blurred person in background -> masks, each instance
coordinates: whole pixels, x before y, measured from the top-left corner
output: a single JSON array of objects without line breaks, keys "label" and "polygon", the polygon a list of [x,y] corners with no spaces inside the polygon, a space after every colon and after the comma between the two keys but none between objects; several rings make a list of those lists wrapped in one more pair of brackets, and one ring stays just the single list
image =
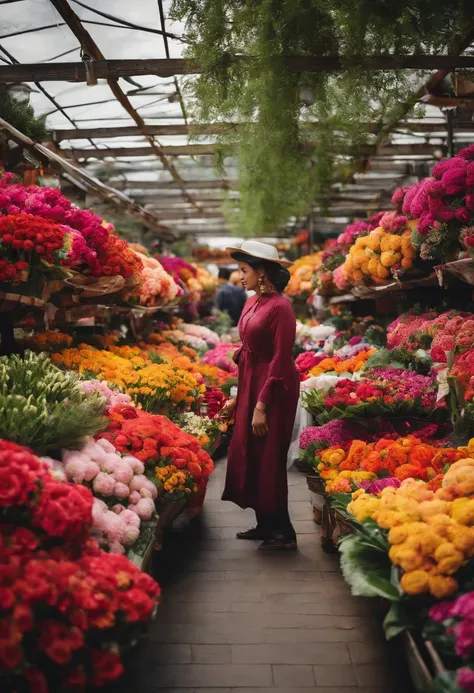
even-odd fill
[{"label": "blurred person in background", "polygon": [[228,268],[224,267],[219,270],[219,284],[216,297],[216,306],[220,311],[228,313],[232,320],[234,326],[238,324],[243,308],[247,299],[246,291],[240,286],[235,286],[230,283],[231,272]]}]

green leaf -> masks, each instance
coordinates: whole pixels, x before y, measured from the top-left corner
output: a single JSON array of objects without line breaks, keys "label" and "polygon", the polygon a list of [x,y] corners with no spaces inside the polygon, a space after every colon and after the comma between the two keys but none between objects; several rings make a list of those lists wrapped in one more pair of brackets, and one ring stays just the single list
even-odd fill
[{"label": "green leaf", "polygon": [[384,631],[386,636],[386,639],[389,640],[397,636],[409,627],[411,623],[407,616],[406,604],[402,601],[394,601],[391,606],[383,622]]}]

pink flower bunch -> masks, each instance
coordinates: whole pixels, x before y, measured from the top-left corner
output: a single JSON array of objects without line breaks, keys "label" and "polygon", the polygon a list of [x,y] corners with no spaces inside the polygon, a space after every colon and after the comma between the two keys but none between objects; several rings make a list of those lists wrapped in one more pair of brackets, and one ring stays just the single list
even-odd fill
[{"label": "pink flower bunch", "polygon": [[183,323],[180,327],[183,332],[187,335],[202,339],[209,345],[215,347],[220,344],[220,339],[219,335],[208,328],[204,326],[200,325],[191,324]]},{"label": "pink flower bunch", "polygon": [[83,243],[76,233],[71,239],[69,251],[73,253],[76,262],[87,266],[88,271],[94,276],[120,274],[127,278],[138,272],[141,268],[140,260],[128,247],[127,243],[119,239],[113,232],[113,225],[103,225],[102,219],[89,210],[82,210],[73,206],[71,202],[57,189],[32,186],[27,187],[13,181],[11,176],[4,174],[0,179],[0,212],[6,214],[18,214],[23,212],[54,221],[67,227],[67,231],[74,230],[82,237]]},{"label": "pink flower bunch", "polygon": [[113,390],[108,386],[107,382],[93,379],[93,380],[80,381],[79,384],[83,392],[90,393],[95,393],[97,392],[107,400],[107,408],[108,409],[117,405],[127,405],[132,403],[132,399],[130,395]]},{"label": "pink flower bunch", "polygon": [[432,168],[432,177],[421,181],[410,187],[405,193],[403,201],[402,210],[405,215],[418,220],[418,232],[422,235],[427,235],[431,230],[439,228],[440,224],[452,222],[458,225],[466,225],[474,216],[474,149],[472,145],[460,151],[455,157],[441,161]]},{"label": "pink flower bunch", "polygon": [[428,320],[436,317],[435,313],[419,315],[408,313],[400,316],[387,327],[387,349],[394,349],[403,347],[411,351],[420,347],[419,343],[415,340],[414,336],[423,324]]},{"label": "pink flower bunch", "polygon": [[144,466],[141,461],[130,455],[123,457],[117,451],[112,443],[102,438],[97,441],[90,438],[80,451],[70,451],[66,450],[62,452],[62,459],[65,466],[65,472],[67,479],[77,484],[84,484],[89,485],[95,495],[111,500],[118,499],[135,505],[143,497],[154,499],[157,495],[157,490],[154,484],[144,476]]},{"label": "pink flower bunch", "polygon": [[337,239],[337,244],[340,245],[351,246],[359,236],[367,235],[371,229],[370,223],[366,221],[354,221],[345,228],[344,232],[339,235]]},{"label": "pink flower bunch", "polygon": [[202,361],[205,363],[216,366],[231,373],[233,375],[237,376],[238,372],[237,365],[233,362],[233,357],[237,349],[237,345],[228,343],[223,343],[210,350],[203,356]]},{"label": "pink flower bunch", "polygon": [[333,420],[322,426],[315,426],[307,428],[301,433],[299,441],[299,447],[304,450],[314,443],[321,443],[331,447],[345,443],[355,439],[365,440],[363,431],[361,431],[361,427],[344,420]]},{"label": "pink flower bunch", "polygon": [[134,545],[140,536],[140,532],[141,520],[138,514],[120,504],[115,505],[111,511],[105,502],[95,497],[92,510],[93,524],[93,531],[102,546],[107,546],[111,553],[123,553]]},{"label": "pink flower bunch", "polygon": [[474,592],[470,591],[462,595],[455,600],[442,602],[433,606],[429,612],[430,618],[444,627],[446,634],[454,638],[454,653],[469,665],[458,669],[456,673],[456,682],[459,688],[470,693],[474,693],[474,672],[470,666],[474,655]]},{"label": "pink flower bunch", "polygon": [[343,291],[349,288],[350,284],[348,283],[344,269],[344,265],[343,264],[333,270],[332,274],[332,278],[333,282],[337,289]]},{"label": "pink flower bunch", "polygon": [[178,286],[170,274],[168,274],[158,260],[147,256],[138,252],[136,253],[142,263],[143,267],[140,278],[141,282],[138,288],[140,305],[151,306],[156,305],[156,299],[158,298],[170,301],[183,294],[182,288]]},{"label": "pink flower bunch", "polygon": [[155,515],[155,500],[157,496],[157,489],[154,483],[144,475],[144,464],[132,455],[121,456],[107,439],[102,438],[97,441],[90,439],[80,451],[63,451],[62,456],[66,478],[74,483],[87,485],[94,493],[93,520],[93,527],[103,545],[108,547],[114,553],[122,553],[136,542],[140,533],[140,522],[149,520]]}]

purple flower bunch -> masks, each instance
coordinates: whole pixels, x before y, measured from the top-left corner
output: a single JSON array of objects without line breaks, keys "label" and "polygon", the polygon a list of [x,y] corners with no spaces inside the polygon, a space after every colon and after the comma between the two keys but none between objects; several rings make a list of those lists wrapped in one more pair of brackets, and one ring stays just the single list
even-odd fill
[{"label": "purple flower bunch", "polygon": [[329,447],[342,444],[355,439],[360,439],[365,434],[360,430],[360,426],[356,426],[345,420],[333,420],[322,426],[317,427],[315,426],[305,429],[300,435],[299,444],[300,449],[307,449],[312,443],[324,443]]}]

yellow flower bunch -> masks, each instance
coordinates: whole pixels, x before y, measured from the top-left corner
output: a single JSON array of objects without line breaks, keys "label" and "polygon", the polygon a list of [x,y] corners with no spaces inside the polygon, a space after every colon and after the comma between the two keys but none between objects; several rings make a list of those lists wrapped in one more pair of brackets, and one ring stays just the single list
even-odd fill
[{"label": "yellow flower bunch", "polygon": [[87,345],[81,344],[78,348],[70,349],[66,349],[59,353],[53,354],[52,359],[53,363],[68,370],[74,370],[81,374],[88,373],[93,374],[99,379],[117,384],[122,379],[123,373],[142,367],[148,362],[143,359],[139,359],[135,357],[133,362],[128,359],[113,353],[110,351],[96,349]]},{"label": "yellow flower bunch", "polygon": [[331,480],[326,483],[325,489],[326,493],[332,494],[333,493],[348,493],[352,491],[354,485],[357,486],[363,481],[372,481],[378,478],[375,473],[363,471],[353,471],[347,470],[339,473]]},{"label": "yellow flower bunch", "polygon": [[71,346],[73,341],[72,337],[69,335],[61,332],[53,331],[37,332],[27,339],[27,345],[32,351],[39,352],[56,352]]},{"label": "yellow flower bunch", "polygon": [[304,256],[295,261],[289,269],[291,277],[289,282],[285,290],[285,294],[292,297],[295,297],[301,294],[311,292],[312,288],[312,281],[315,270],[321,266],[323,252],[318,252],[311,255]]},{"label": "yellow flower bunch", "polygon": [[178,500],[183,497],[189,496],[192,492],[196,493],[198,488],[189,473],[179,470],[173,465],[168,465],[164,466],[156,466],[155,471],[156,483],[159,495],[169,495],[169,497]]},{"label": "yellow flower bunch", "polygon": [[170,408],[176,406],[186,410],[205,389],[205,385],[199,386],[195,377],[186,371],[174,368],[165,364],[151,364],[135,371],[124,371],[119,374],[114,383],[130,396],[147,411],[153,413],[164,412]]},{"label": "yellow flower bunch", "polygon": [[359,237],[351,247],[343,267],[345,276],[348,281],[356,285],[368,280],[374,283],[382,283],[389,279],[394,270],[407,270],[412,267],[416,252],[410,240],[410,232],[406,232],[402,235],[394,234],[386,231],[380,227],[370,232],[367,236]]},{"label": "yellow flower bunch", "polygon": [[178,366],[192,364],[187,357],[179,357],[176,364],[154,364],[138,355],[142,352],[138,348],[122,347],[111,347],[112,351],[99,350],[85,345],[79,345],[78,349],[66,349],[52,356],[53,362],[58,366],[84,374],[92,374],[99,379],[105,380],[130,395],[135,402],[151,413],[155,413],[177,407],[186,410],[205,389],[205,385],[199,385],[195,375]]},{"label": "yellow flower bunch", "polygon": [[423,481],[411,479],[404,480],[399,488],[386,487],[378,497],[359,491],[353,496],[354,500],[349,504],[348,509],[359,522],[371,517],[382,528],[388,530],[388,539],[391,546],[389,553],[390,560],[403,571],[400,584],[404,592],[410,595],[429,593],[439,599],[446,597],[457,590],[458,584],[453,576],[474,554],[474,497],[455,497],[450,482],[444,487],[445,477],[442,488],[434,491]]}]

